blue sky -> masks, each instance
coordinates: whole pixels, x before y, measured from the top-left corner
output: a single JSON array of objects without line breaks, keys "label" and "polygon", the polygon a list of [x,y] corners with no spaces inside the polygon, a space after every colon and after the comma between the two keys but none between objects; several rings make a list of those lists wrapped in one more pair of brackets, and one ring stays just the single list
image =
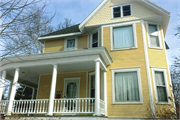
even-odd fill
[{"label": "blue sky", "polygon": [[[51,13],[50,14],[56,11],[56,15],[53,20],[52,22],[53,26],[57,26],[60,22],[63,22],[64,18],[71,18],[75,25],[76,24],[81,23],[98,5],[103,1],[101,0],[49,0],[48,3],[50,3],[47,8],[47,12]],[[171,16],[167,32],[165,38],[165,40],[171,49],[167,51],[169,65],[173,64],[172,63],[172,56],[179,54],[180,54],[178,50],[179,48],[180,50],[180,39],[178,43],[178,41],[177,37],[174,36],[174,35],[176,31],[175,29],[178,24],[180,24],[180,21],[177,21],[180,20],[180,17],[178,18],[178,13],[179,15],[180,13],[180,0],[149,0],[161,7],[165,9],[171,13]]]}]

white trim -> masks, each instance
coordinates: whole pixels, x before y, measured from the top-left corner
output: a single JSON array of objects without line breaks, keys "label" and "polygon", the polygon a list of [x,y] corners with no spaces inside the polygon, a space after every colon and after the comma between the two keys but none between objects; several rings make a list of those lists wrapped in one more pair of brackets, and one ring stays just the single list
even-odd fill
[{"label": "white trim", "polygon": [[94,75],[95,77],[95,72],[91,72],[90,74],[89,72],[89,90],[88,88],[89,92],[89,96],[87,97],[92,98],[90,97],[91,93],[91,76],[93,76]]},{"label": "white trim", "polygon": [[[123,24],[115,26],[113,24],[110,28],[110,39],[111,43],[110,41],[111,45],[111,51],[123,50],[130,49],[136,49],[138,47],[137,44],[137,39],[136,28],[136,24],[134,23],[130,23],[132,24]],[[134,45],[134,47],[130,47],[124,48],[114,49],[113,46],[113,28],[126,26],[130,26],[128,25],[132,25],[133,31]]]},{"label": "white trim", "polygon": [[37,90],[36,99],[37,99],[39,91],[39,87],[42,74],[41,76],[41,74],[39,75],[38,86]]},{"label": "white trim", "polygon": [[[7,69],[11,69],[15,67],[26,67],[40,65],[48,65],[53,63],[62,64],[68,63],[68,64],[76,62],[89,61],[94,60],[99,57],[102,58],[103,61],[106,66],[111,64],[113,61],[108,52],[106,48],[104,47],[99,47],[95,48],[92,48],[79,50],[67,51],[60,51],[47,53],[32,55],[27,55],[16,57],[10,57],[3,59],[0,63],[0,71],[6,70]],[[72,59],[71,61],[69,60]]]},{"label": "white trim", "polygon": [[[146,25],[148,37],[148,44],[149,48],[158,49],[163,49],[162,46],[161,34],[160,33],[159,24],[150,22],[146,22]],[[159,34],[154,36],[158,36],[159,42],[159,47],[155,47],[151,46],[150,38],[149,31],[149,24],[154,25],[156,25],[157,29],[157,34]]]},{"label": "white trim", "polygon": [[[118,68],[114,69],[111,69],[112,75],[112,97],[113,95],[112,99],[112,103],[115,104],[143,104],[143,100],[142,89],[141,81],[140,68],[131,68],[133,69],[129,68],[121,68],[117,69]],[[132,101],[122,102],[116,102],[115,99],[115,91],[114,78],[114,74],[117,72],[133,72],[131,71],[136,71],[137,73],[138,80],[139,94],[140,101],[136,101],[130,102]]]},{"label": "white trim", "polygon": [[88,98],[88,71],[86,71],[86,98]]},{"label": "white trim", "polygon": [[107,82],[106,73],[108,72],[104,71],[103,70],[103,74],[104,84],[104,95],[105,109],[105,116],[109,116],[107,114]]},{"label": "white trim", "polygon": [[[114,19],[119,18],[132,16],[132,3],[124,3],[126,4],[122,4],[110,6],[111,8],[111,19]],[[123,16],[123,6],[128,6],[126,5],[130,5],[130,15],[128,16]],[[114,18],[114,14],[113,11],[114,13],[113,8],[117,8],[115,7],[120,7],[120,13],[121,11],[120,17],[118,17]]]},{"label": "white trim", "polygon": [[77,32],[73,33],[66,34],[58,35],[53,35],[51,36],[39,37],[38,40],[43,40],[55,38],[66,37],[78,35],[79,35],[83,34],[80,32]]},{"label": "white trim", "polygon": [[87,48],[89,48],[89,35],[87,35]]},{"label": "white trim", "polygon": [[150,101],[151,113],[153,118],[155,118],[155,109],[153,96],[152,87],[151,77],[150,73],[149,62],[148,51],[147,47],[146,36],[145,31],[144,22],[141,23],[142,28],[143,42],[144,48],[144,52],[146,67],[147,77],[148,83],[149,93]]},{"label": "white trim", "polygon": [[[162,68],[151,68],[152,72],[154,87],[155,93],[156,103],[159,104],[170,104],[170,101],[168,97],[170,97],[169,92],[167,78],[166,69]],[[166,89],[167,95],[167,100],[169,101],[165,102],[158,102],[158,96],[156,86],[155,73],[156,71],[161,72],[163,72],[163,75]]]},{"label": "white trim", "polygon": [[101,25],[101,46],[103,46],[103,27]]},{"label": "white trim", "polygon": [[162,24],[161,26],[161,30],[162,34],[163,44],[165,52],[165,55],[167,63],[167,70],[169,78],[171,89],[171,91],[173,102],[175,114],[176,114],[176,109],[174,97],[173,90],[171,77],[170,72],[168,61],[166,49],[165,45],[164,34],[162,27]]},{"label": "white trim", "polygon": [[[76,50],[77,48],[78,41],[78,37],[69,37],[65,39],[64,44],[64,51],[72,50]],[[74,39],[75,41],[75,47],[69,48],[67,48],[67,41],[71,39]]]},{"label": "white trim", "polygon": [[77,89],[76,96],[77,94],[76,98],[79,98],[80,92],[80,81],[81,77],[72,77],[68,78],[64,78],[64,82],[63,95],[63,99],[66,92],[66,86],[68,82],[76,82],[77,84]]}]

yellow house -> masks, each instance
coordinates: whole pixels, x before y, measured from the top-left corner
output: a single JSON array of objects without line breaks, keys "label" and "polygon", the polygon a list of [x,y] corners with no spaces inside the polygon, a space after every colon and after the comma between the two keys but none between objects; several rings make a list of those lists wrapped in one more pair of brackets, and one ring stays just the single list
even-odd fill
[{"label": "yellow house", "polygon": [[[149,118],[157,118],[157,108],[168,107],[174,108],[173,95],[171,91],[171,82],[167,60],[166,50],[168,47],[164,40],[170,16],[169,12],[158,6],[148,0],[104,0],[82,23],[39,37],[39,39],[44,45],[44,53],[40,54],[20,56],[18,57],[10,57],[1,61],[0,66],[0,70],[2,73],[2,81],[6,79],[12,80],[11,89],[11,93],[7,101],[0,100],[0,111],[7,116],[13,114],[25,114],[39,116],[52,116],[56,118],[62,117],[69,119],[92,119]],[[33,88],[32,100],[14,100],[16,86],[17,82],[21,82],[21,84],[25,84]],[[34,94],[37,88],[36,97]]]}]

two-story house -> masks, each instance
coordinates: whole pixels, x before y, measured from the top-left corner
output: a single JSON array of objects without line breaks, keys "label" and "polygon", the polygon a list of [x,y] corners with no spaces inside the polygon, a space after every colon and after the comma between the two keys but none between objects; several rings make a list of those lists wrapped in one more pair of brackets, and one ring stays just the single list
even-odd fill
[{"label": "two-story house", "polygon": [[[148,0],[104,0],[82,23],[39,37],[39,39],[44,45],[44,53],[40,54],[20,56],[18,57],[9,57],[1,61],[0,66],[0,70],[2,73],[2,81],[8,79],[12,81],[9,98],[7,101],[0,101],[0,111],[7,116],[14,114],[25,114],[39,116],[51,116],[56,117],[69,116],[81,119],[94,119],[133,118],[156,118],[157,107],[174,107],[174,102],[169,99],[174,97],[171,91],[171,82],[167,60],[166,50],[168,47],[164,40],[170,16],[169,12],[153,3]],[[32,100],[14,100],[17,82],[28,85],[33,88]],[[37,89],[37,95],[34,95],[35,89]]]}]

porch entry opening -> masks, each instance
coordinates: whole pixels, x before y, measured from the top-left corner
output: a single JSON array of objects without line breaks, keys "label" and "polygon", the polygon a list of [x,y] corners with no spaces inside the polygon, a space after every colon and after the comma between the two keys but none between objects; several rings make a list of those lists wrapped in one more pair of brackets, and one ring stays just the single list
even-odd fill
[{"label": "porch entry opening", "polygon": [[80,81],[79,80],[81,79],[73,78],[67,78],[65,79],[64,92],[64,99],[66,99],[66,102],[64,102],[65,110],[66,111],[73,111],[78,108],[78,103],[74,100],[79,97],[79,85]]}]

